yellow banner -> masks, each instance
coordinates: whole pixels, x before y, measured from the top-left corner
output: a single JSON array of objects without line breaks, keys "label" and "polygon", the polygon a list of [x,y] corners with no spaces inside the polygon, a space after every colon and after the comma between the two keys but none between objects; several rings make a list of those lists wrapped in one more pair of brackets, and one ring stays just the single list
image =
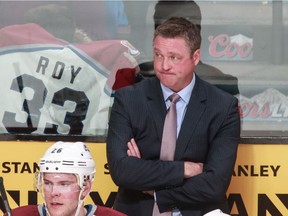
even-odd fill
[{"label": "yellow banner", "polygon": [[[259,216],[274,215],[272,216],[288,215],[288,189],[287,185],[288,173],[288,164],[287,159],[288,145],[264,144],[244,144],[239,145],[237,161],[235,166],[232,180],[227,195],[232,215],[249,216]],[[0,141],[0,175],[3,177],[9,203],[11,208],[24,205],[31,204],[42,203],[41,197],[35,192],[33,187],[34,177],[34,172],[38,170],[38,161],[52,142],[13,141],[12,141]],[[105,143],[87,143],[96,163],[96,173],[93,188],[89,198],[85,201],[88,203],[94,203],[111,207],[115,198],[117,188],[111,179],[107,165]]]},{"label": "yellow banner", "polygon": [[243,144],[239,146],[237,161],[234,170],[234,175],[227,194],[230,205],[232,208],[231,214],[243,216],[249,215],[250,216],[279,216],[288,215],[288,189],[287,185],[288,173],[288,164],[287,160],[288,144],[281,145],[279,144],[256,144],[252,145],[248,144]]}]

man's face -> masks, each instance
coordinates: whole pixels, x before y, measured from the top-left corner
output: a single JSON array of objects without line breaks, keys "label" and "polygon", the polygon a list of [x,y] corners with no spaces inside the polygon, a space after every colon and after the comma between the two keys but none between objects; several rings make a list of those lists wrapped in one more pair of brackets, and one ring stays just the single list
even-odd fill
[{"label": "man's face", "polygon": [[159,79],[161,83],[175,92],[178,92],[187,86],[191,81],[193,77],[194,67],[198,64],[200,57],[200,50],[196,50],[191,56],[190,50],[186,44],[185,39],[180,37],[172,38],[165,38],[158,35],[154,40],[154,68],[156,75]]},{"label": "man's face", "polygon": [[73,174],[49,173],[45,173],[43,177],[43,189],[45,202],[47,206],[49,212],[51,216],[75,216],[76,211],[78,204],[78,199],[80,191],[80,187],[77,183],[77,177]]}]

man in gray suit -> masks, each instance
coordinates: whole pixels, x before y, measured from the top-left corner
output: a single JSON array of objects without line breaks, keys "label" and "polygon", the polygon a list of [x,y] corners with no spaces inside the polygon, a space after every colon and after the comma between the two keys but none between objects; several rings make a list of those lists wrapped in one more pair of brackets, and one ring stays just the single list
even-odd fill
[{"label": "man in gray suit", "polygon": [[[238,109],[238,100],[230,94],[221,90],[202,80],[194,73],[194,69],[200,60],[200,50],[201,38],[199,28],[187,19],[179,17],[173,17],[158,26],[154,34],[153,46],[154,50],[154,69],[157,77],[148,78],[134,85],[120,89],[116,92],[110,118],[107,142],[107,156],[111,175],[113,180],[119,187],[116,199],[114,204],[114,208],[131,216],[152,216],[154,201],[158,205],[160,212],[172,211],[173,215],[194,216],[201,216],[212,210],[229,213],[226,197],[226,192],[230,182],[237,154],[237,148],[240,136],[240,119]],[[181,98],[176,104],[177,114],[177,135],[176,148],[173,161],[160,160],[160,153],[163,127],[167,108],[171,105],[167,97],[176,92]]]}]

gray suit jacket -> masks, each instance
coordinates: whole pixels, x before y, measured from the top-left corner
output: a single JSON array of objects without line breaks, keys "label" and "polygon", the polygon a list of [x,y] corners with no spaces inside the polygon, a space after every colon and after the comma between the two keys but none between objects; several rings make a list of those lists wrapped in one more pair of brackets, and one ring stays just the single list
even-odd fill
[{"label": "gray suit jacket", "polygon": [[[238,109],[238,100],[229,94],[207,83],[196,76],[196,81],[178,137],[175,154],[174,161],[163,161],[159,160],[162,133],[166,111],[165,104],[159,81],[156,77],[146,79],[135,85],[120,89],[116,92],[110,118],[107,142],[107,156],[110,172],[113,180],[119,187],[114,208],[131,216],[147,216],[152,215],[154,198],[141,191],[155,190],[157,195],[157,202],[161,212],[176,208],[180,209],[182,215],[199,216],[215,208],[220,208],[225,212],[229,211],[227,206],[226,193],[232,174],[237,153],[237,147],[240,136],[240,119]],[[185,180],[183,179],[184,167],[184,161],[204,162],[204,173]],[[141,152],[142,159],[127,156],[127,142],[134,137]]]}]

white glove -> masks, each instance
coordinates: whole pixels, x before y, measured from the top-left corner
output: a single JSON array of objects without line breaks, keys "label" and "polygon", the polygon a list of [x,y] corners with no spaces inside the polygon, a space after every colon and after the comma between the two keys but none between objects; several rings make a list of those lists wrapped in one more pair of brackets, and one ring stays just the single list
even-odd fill
[{"label": "white glove", "polygon": [[230,216],[227,214],[223,213],[220,209],[216,209],[216,210],[211,211],[203,215],[204,216]]}]

